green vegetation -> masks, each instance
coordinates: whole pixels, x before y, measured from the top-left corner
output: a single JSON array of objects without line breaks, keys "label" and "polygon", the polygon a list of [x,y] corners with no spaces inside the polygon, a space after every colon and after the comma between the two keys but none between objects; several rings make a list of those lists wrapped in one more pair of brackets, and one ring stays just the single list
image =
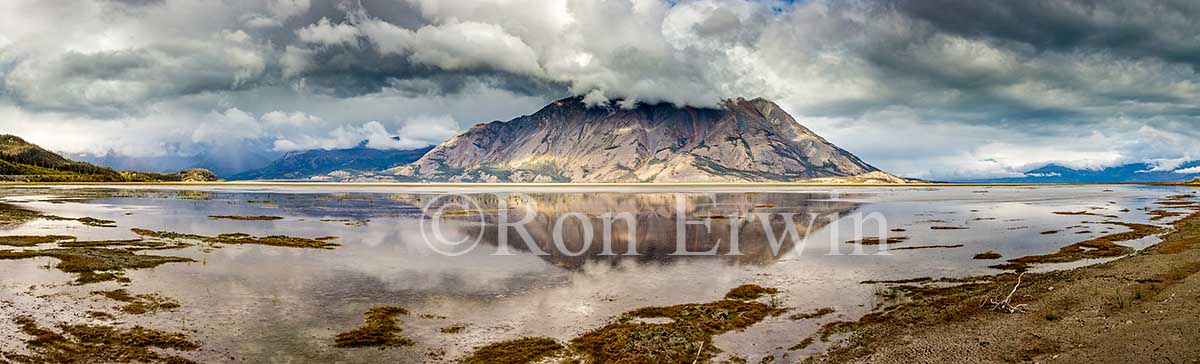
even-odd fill
[{"label": "green vegetation", "polygon": [[214,173],[206,169],[198,168],[193,168],[174,173],[159,173],[151,172],[129,171],[120,172],[125,182],[207,182],[218,181],[219,179]]},{"label": "green vegetation", "polygon": [[0,135],[0,175],[13,176],[23,176],[27,178],[15,178],[19,180],[55,182],[115,182],[123,180],[120,174],[114,170],[85,163],[72,161],[27,142],[20,138],[12,135]]},{"label": "green vegetation", "polygon": [[408,311],[403,308],[395,306],[381,306],[372,308],[365,314],[365,325],[355,330],[338,334],[335,339],[335,347],[344,348],[371,347],[388,348],[410,346],[414,344],[412,340],[398,335],[403,331],[396,322],[396,316],[408,315]]},{"label": "green vegetation", "polygon": [[169,174],[131,171],[119,172],[109,168],[82,162],[72,161],[13,135],[0,135],[0,180],[28,182],[184,182],[217,181],[216,175],[206,169],[191,169]]}]

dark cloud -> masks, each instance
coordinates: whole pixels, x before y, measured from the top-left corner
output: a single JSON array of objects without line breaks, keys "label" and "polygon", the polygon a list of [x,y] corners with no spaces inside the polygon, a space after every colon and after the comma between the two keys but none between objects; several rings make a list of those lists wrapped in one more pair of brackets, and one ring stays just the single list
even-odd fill
[{"label": "dark cloud", "polygon": [[[405,134],[405,145],[434,142],[476,122],[510,118],[567,95],[583,95],[590,101],[613,99],[714,106],[723,98],[764,96],[775,100],[815,130],[886,169],[920,177],[1004,175],[1046,161],[1091,166],[1141,160],[1200,158],[1194,139],[1200,122],[1200,41],[1200,2],[1177,0],[1131,1],[1023,0],[989,2],[936,0],[784,1],[584,1],[550,0],[460,1],[411,0],[103,1],[70,5],[18,0],[0,4],[0,121],[4,129],[34,134],[30,138],[70,152],[128,156],[142,160],[189,160],[210,147],[268,156],[284,148],[335,147],[388,133]],[[49,136],[38,128],[46,123],[96,132]]]},{"label": "dark cloud", "polygon": [[1167,61],[1200,65],[1200,42],[1195,42],[1194,35],[1200,32],[1200,24],[1195,21],[1200,15],[1200,3],[1188,0],[1108,1],[1061,0],[1057,1],[1023,0],[990,2],[941,0],[896,0],[891,2],[899,11],[916,19],[927,21],[940,30],[965,36],[1009,40],[1031,45],[1039,50],[1108,51],[1129,56],[1162,58]]}]

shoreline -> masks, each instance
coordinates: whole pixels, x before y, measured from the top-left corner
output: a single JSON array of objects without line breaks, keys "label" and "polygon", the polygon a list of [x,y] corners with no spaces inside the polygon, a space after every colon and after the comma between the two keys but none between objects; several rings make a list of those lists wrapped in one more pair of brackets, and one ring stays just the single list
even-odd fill
[{"label": "shoreline", "polygon": [[879,285],[883,292],[900,297],[899,302],[868,314],[855,321],[828,322],[804,342],[823,341],[827,346],[804,359],[805,363],[895,363],[924,362],[1056,362],[1079,363],[1108,362],[1156,362],[1195,363],[1200,356],[1200,320],[1194,319],[1200,310],[1200,234],[1200,209],[1193,208],[1194,212],[1173,223],[1158,243],[1137,252],[1108,262],[1067,270],[1038,273],[1008,273],[957,280],[934,280],[919,286],[901,283]]}]

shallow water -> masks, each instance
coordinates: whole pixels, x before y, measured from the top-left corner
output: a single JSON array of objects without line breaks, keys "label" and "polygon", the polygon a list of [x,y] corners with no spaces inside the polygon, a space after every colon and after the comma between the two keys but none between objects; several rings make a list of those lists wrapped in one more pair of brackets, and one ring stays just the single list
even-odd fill
[{"label": "shallow water", "polygon": [[[1190,188],[1127,186],[969,187],[806,187],[766,189],[514,188],[484,192],[476,189],[230,185],[207,187],[14,187],[0,190],[4,202],[54,215],[115,220],[117,228],[91,227],[72,221],[37,220],[6,228],[0,235],[72,234],[82,240],[136,238],[130,227],[206,235],[237,232],[255,235],[334,236],[342,246],[332,250],[236,245],[206,251],[196,247],[155,253],[192,257],[198,261],[127,271],[132,293],[158,293],[180,301],[181,310],[120,318],[121,323],[187,333],[204,348],[181,355],[205,362],[287,363],[308,362],[430,362],[430,350],[444,350],[447,363],[483,344],[526,336],[548,336],[564,342],[634,308],[717,300],[732,287],[748,283],[780,288],[779,302],[800,312],[833,306],[838,313],[820,319],[796,321],[776,316],[744,331],[720,335],[714,342],[727,356],[736,355],[754,362],[767,355],[798,357],[819,349],[819,344],[804,351],[785,351],[828,321],[853,319],[880,305],[875,286],[860,281],[931,277],[962,277],[1000,272],[986,267],[1004,260],[972,260],[974,254],[994,250],[1006,259],[1057,251],[1061,246],[1124,229],[1102,221],[1168,224],[1172,219],[1150,222],[1146,210],[1164,196],[1194,193]],[[46,323],[87,322],[85,310],[111,310],[116,304],[88,292],[119,287],[114,282],[72,287],[72,275],[47,268],[53,258],[0,262],[0,311],[6,316],[31,315]],[[400,305],[414,313],[401,319],[404,334],[417,342],[415,347],[389,350],[332,348],[333,336],[361,325],[363,312],[376,305]],[[0,351],[21,350],[21,337],[8,319],[0,323]],[[848,240],[885,235],[908,237],[907,241],[882,247],[847,244]],[[623,221],[606,230],[604,214],[623,212],[637,223],[632,240]],[[209,215],[270,215],[284,218],[276,221],[213,220]],[[458,238],[480,242],[472,249],[441,244]],[[443,334],[437,329],[459,323],[467,325],[461,334]],[[496,228],[498,224],[523,220],[525,230]],[[1154,237],[1123,243],[1140,249],[1155,242]],[[681,212],[684,220],[710,225],[686,224],[682,240],[677,236]],[[896,248],[954,244],[962,247],[900,250]],[[600,244],[607,230],[613,243],[609,255]],[[427,213],[426,205],[451,211],[439,217]],[[792,220],[798,235],[779,239]],[[679,241],[689,253],[715,250],[716,254],[680,255]],[[1117,217],[1054,214],[1081,211]],[[858,231],[855,219],[874,216]],[[1036,267],[1041,270],[1079,266],[1075,264]],[[639,255],[627,255],[632,241]]]}]

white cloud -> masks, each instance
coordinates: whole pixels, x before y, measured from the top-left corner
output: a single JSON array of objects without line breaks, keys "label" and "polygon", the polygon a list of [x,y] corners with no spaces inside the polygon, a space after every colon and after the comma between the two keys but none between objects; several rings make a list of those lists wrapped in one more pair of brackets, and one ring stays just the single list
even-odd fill
[{"label": "white cloud", "polygon": [[538,55],[521,39],[507,33],[503,28],[492,24],[473,22],[463,22],[436,26],[426,26],[417,30],[412,36],[408,47],[411,53],[409,58],[415,62],[432,65],[448,70],[459,70],[477,68],[493,68],[497,70],[536,76],[540,75],[542,71],[538,63]]},{"label": "white cloud", "polygon": [[310,0],[274,0],[270,2],[269,7],[270,12],[277,17],[282,18],[287,18],[305,13],[310,9]]},{"label": "white cloud", "polygon": [[1196,166],[1198,167],[1193,167],[1175,170],[1174,173],[1183,174],[1200,174],[1200,166]]},{"label": "white cloud", "polygon": [[405,145],[413,146],[411,145],[422,146],[432,144],[436,144],[455,136],[462,132],[457,121],[451,115],[419,115],[405,121],[403,125],[398,132],[399,142]]},{"label": "white cloud", "polygon": [[272,111],[262,115],[262,121],[281,127],[304,127],[322,123],[324,121],[319,118],[299,111],[294,112]]},{"label": "white cloud", "polygon": [[327,150],[352,148],[358,146],[365,141],[367,147],[377,149],[396,149],[405,148],[406,146],[392,139],[393,135],[379,122],[371,121],[358,126],[340,126],[323,136],[302,135],[292,138],[280,138],[275,140],[274,148],[279,151],[290,151],[316,149],[323,149]]},{"label": "white cloud", "polygon": [[323,17],[316,23],[296,30],[297,37],[303,42],[330,46],[337,45],[356,46],[358,42],[359,31],[355,26],[348,24],[332,24],[328,18]]},{"label": "white cloud", "polygon": [[209,113],[207,119],[212,121],[198,125],[191,133],[192,142],[216,145],[238,140],[259,138],[264,130],[254,115],[236,108],[230,108],[221,112],[213,111]]},{"label": "white cloud", "polygon": [[282,67],[282,76],[285,78],[292,78],[302,74],[314,68],[314,63],[310,60],[315,51],[305,48],[288,45],[280,56],[279,62]]}]

